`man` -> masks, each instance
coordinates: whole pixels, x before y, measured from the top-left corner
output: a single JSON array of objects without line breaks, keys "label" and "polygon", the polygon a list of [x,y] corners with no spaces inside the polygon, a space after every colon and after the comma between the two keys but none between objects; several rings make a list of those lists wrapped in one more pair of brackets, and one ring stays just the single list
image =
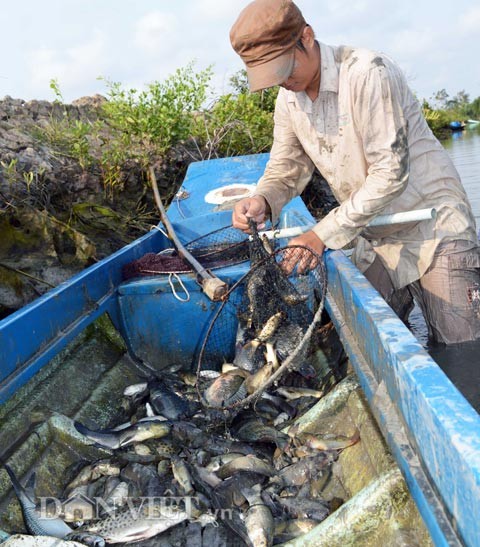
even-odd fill
[{"label": "man", "polygon": [[[298,7],[289,0],[255,0],[241,12],[230,33],[232,46],[245,63],[251,91],[255,91],[277,85],[281,87],[276,104],[274,138],[269,162],[253,196],[237,203],[233,213],[233,226],[248,231],[248,217],[261,224],[270,216],[275,223],[283,205],[303,191],[316,167],[327,181],[340,204],[309,231],[291,241],[290,245],[304,245],[321,254],[325,248],[339,249],[355,241],[354,262],[402,319],[407,320],[415,299],[422,308],[432,340],[449,344],[480,338],[480,254],[473,215],[458,175],[447,153],[428,128],[419,106],[398,66],[384,54],[345,46],[333,47],[318,42]],[[376,215],[419,209],[433,206],[437,211],[437,219],[387,227],[365,228]]]}]

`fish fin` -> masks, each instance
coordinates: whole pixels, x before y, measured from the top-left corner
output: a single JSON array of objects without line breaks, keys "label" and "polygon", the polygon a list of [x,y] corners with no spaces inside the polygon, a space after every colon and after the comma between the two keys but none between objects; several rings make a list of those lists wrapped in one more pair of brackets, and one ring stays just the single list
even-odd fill
[{"label": "fish fin", "polygon": [[119,447],[123,447],[131,442],[135,437],[136,432],[134,431],[133,431],[123,437],[121,440],[119,444]]}]

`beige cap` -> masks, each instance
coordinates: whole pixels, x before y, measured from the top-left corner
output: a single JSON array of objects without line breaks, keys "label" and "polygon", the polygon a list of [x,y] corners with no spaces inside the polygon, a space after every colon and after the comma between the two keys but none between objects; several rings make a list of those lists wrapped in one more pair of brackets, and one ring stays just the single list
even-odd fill
[{"label": "beige cap", "polygon": [[297,6],[290,0],[253,0],[240,14],[230,32],[230,39],[233,47],[245,63],[251,92],[278,85],[287,80],[293,69],[295,44],[301,36],[306,25],[305,19]]}]

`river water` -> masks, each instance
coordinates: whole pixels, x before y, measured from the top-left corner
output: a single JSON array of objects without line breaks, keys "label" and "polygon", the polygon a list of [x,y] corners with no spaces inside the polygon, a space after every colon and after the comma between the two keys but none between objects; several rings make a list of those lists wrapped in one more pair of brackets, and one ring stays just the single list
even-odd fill
[{"label": "river water", "polygon": [[[458,388],[476,409],[480,412],[480,341],[458,344],[450,346],[436,345],[428,343],[427,329],[420,310],[416,307],[410,316],[410,326],[412,331]],[[477,230],[480,230],[480,126],[473,126],[463,131],[452,133],[452,138],[442,142],[450,155],[460,175],[471,204],[477,225]]]}]

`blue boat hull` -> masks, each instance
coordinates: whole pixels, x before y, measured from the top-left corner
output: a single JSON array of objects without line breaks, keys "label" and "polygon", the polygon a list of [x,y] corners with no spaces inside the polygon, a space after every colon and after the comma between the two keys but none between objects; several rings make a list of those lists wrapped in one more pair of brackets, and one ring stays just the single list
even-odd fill
[{"label": "blue boat hull", "polygon": [[[327,306],[377,421],[404,475],[414,499],[436,545],[478,545],[478,523],[480,519],[480,418],[411,334],[342,252],[326,252],[329,286]],[[122,282],[121,267],[148,252],[158,252],[170,246],[168,239],[156,229],[107,259],[93,266],[0,322],[0,402],[6,401],[56,354],[100,315],[107,312],[124,338],[132,356],[139,361],[145,361],[159,370],[172,364],[188,368],[194,365],[205,330],[218,305],[207,299],[191,273],[180,276],[191,298],[187,303],[173,297],[167,276],[138,279]],[[269,155],[263,155],[200,162],[190,166],[183,187],[192,197],[170,205],[169,216],[182,240],[186,242],[229,223],[230,212],[216,212],[203,198],[210,190],[233,183],[256,183],[264,168]],[[282,227],[309,224],[313,219],[300,199],[296,198],[282,211]],[[218,276],[231,283],[248,270],[248,263],[216,270]],[[234,324],[225,350],[233,341]],[[182,293],[182,287],[174,280],[174,286]]]}]

